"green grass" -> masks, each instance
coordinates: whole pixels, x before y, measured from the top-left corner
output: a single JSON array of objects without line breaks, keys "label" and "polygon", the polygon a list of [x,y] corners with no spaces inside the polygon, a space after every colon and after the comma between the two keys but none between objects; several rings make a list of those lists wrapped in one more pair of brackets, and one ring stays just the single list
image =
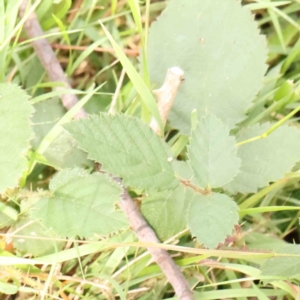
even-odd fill
[{"label": "green grass", "polygon": [[[41,121],[45,125],[50,124],[51,129],[41,132],[29,158],[28,174],[23,177],[24,189],[7,191],[2,200],[19,206],[22,201],[25,205],[43,193],[40,189],[45,189],[54,172],[53,164],[39,156],[52,150],[50,145],[63,129],[60,125],[72,118],[81,105],[90,113],[108,111],[123,68],[127,74],[116,99],[115,111],[139,117],[148,122],[152,115],[160,122],[160,118],[149,85],[146,56],[147,30],[150,22],[158,15],[165,5],[164,1],[104,1],[83,0],[79,10],[67,12],[60,23],[57,19],[44,34],[53,45],[64,45],[66,50],[56,49],[56,54],[68,75],[76,93],[81,100],[75,108],[66,113],[58,102],[50,102],[60,94],[51,90],[55,83],[49,82],[25,35],[20,31],[24,20],[17,18],[17,10],[12,1],[0,0],[0,79],[4,82],[13,82],[24,87],[32,97],[31,102],[37,104],[42,102],[47,103],[50,116],[54,110],[63,111],[63,115],[53,113],[53,119]],[[226,245],[217,250],[203,250],[186,231],[161,245],[153,245],[169,249],[196,293],[196,299],[219,299],[223,298],[243,300],[248,297],[286,299],[296,299],[299,294],[299,278],[289,282],[284,278],[267,277],[260,274],[260,266],[266,259],[274,256],[274,251],[285,242],[300,243],[299,232],[299,217],[300,191],[298,165],[293,172],[255,194],[235,196],[240,208],[241,225]],[[174,299],[173,291],[159,268],[151,262],[151,257],[144,249],[148,244],[138,242],[133,232],[128,230],[105,240],[101,237],[90,240],[63,240],[65,248],[55,253],[29,259],[24,264],[23,257],[26,253],[7,247],[12,233],[2,233],[1,250],[1,263],[0,299],[7,299],[4,294],[15,291],[16,286],[25,299]],[[299,127],[299,78],[300,66],[299,19],[300,3],[296,1],[242,1],[253,10],[263,33],[267,35],[269,51],[269,68],[264,87],[255,100],[253,107],[244,123],[251,124],[264,121],[290,122]],[[183,157],[188,140],[167,126],[164,134],[177,156]],[[286,80],[293,80],[290,90],[281,92],[278,101],[274,103],[274,96]],[[121,49],[131,49],[133,54],[142,52],[144,58],[139,62],[135,56],[124,55]],[[141,77],[137,71],[141,64],[144,71]],[[38,237],[28,236],[28,240],[43,239]],[[10,216],[11,211],[0,211]],[[32,265],[29,273],[27,265]],[[42,289],[44,296],[38,294]]]}]

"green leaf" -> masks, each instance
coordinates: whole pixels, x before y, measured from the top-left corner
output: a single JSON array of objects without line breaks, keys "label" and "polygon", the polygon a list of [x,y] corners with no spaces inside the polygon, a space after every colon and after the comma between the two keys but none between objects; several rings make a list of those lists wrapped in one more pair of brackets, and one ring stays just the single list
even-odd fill
[{"label": "green leaf", "polygon": [[148,52],[148,62],[150,78],[156,87],[160,87],[164,80],[168,67],[178,66],[183,70],[185,80],[179,88],[170,115],[171,124],[187,135],[190,131],[190,120],[191,112],[196,108],[199,119],[208,112],[217,116],[231,129],[244,118],[245,111],[249,108],[254,97],[261,87],[266,68],[265,62],[267,57],[267,51],[265,38],[261,36],[250,12],[247,8],[240,5],[239,1],[233,0],[222,1],[202,0],[171,0],[159,18],[152,25],[149,33]]},{"label": "green leaf", "polygon": [[172,189],[176,188],[179,182],[176,178],[170,162],[172,159],[171,151],[167,144],[152,131],[147,125],[137,118],[120,115],[112,116],[101,112],[100,116],[92,116],[88,119],[77,121],[65,125],[65,127],[79,143],[80,147],[84,150],[88,152],[90,158],[102,164],[103,169],[112,174],[122,177],[125,186],[131,186],[138,189],[144,189],[148,191],[152,191]]},{"label": "green leaf", "polygon": [[14,284],[8,283],[3,280],[4,281],[0,281],[0,292],[6,295],[12,295],[17,293],[19,289],[19,287]]},{"label": "green leaf", "polygon": [[143,199],[141,209],[142,212],[147,221],[154,229],[159,238],[163,241],[173,236],[186,228],[187,218],[187,214],[188,208],[194,196],[193,191],[184,187],[183,185],[179,185],[175,190],[171,191],[164,191],[148,197]]},{"label": "green leaf", "polygon": [[193,184],[197,184],[194,181],[194,176],[193,171],[187,161],[181,161],[175,160],[171,163],[176,176],[179,177],[181,179],[187,180],[193,182]]},{"label": "green leaf", "polygon": [[286,242],[280,239],[280,237],[276,237],[270,233],[271,234],[262,233],[251,231],[250,231],[243,237],[243,242],[247,245],[247,249],[258,251],[256,250],[273,251],[277,251],[286,246],[288,246]]},{"label": "green leaf", "polygon": [[18,218],[18,211],[13,207],[11,205],[13,202],[7,203],[0,201],[0,228],[8,227],[9,226],[16,222]]},{"label": "green leaf", "polygon": [[30,254],[36,257],[44,255],[52,254],[61,250],[65,243],[61,241],[57,241],[58,235],[50,228],[46,229],[44,225],[37,221],[32,223],[29,217],[25,217],[20,220],[15,226],[14,230],[18,230],[17,231],[18,238],[13,238],[13,245],[20,251],[25,254]]},{"label": "green leaf", "polygon": [[52,197],[48,197],[43,198],[36,204],[32,213],[35,218],[40,218],[47,228],[53,228],[55,232],[62,236],[73,237],[77,236],[86,238],[91,237],[95,234],[106,235],[125,228],[129,225],[124,214],[119,210],[115,210],[115,205],[119,200],[121,192],[121,187],[110,179],[106,174],[101,173],[87,174],[84,170],[72,169],[62,171],[51,181],[50,188],[53,193]]},{"label": "green leaf", "polygon": [[[50,165],[54,166],[58,169],[71,168],[77,166],[86,166],[92,163],[87,160],[87,155],[82,150],[78,149],[78,144],[66,131],[62,131],[49,146],[43,154]],[[35,111],[32,119],[34,126],[35,137],[32,142],[33,147],[36,149],[44,138],[58,121],[65,115],[65,111],[61,104],[61,101],[57,98],[50,99],[39,102],[34,105]]]},{"label": "green leaf", "polygon": [[33,135],[31,130],[29,118],[33,112],[33,108],[28,101],[28,95],[16,85],[0,83],[0,137],[1,135],[0,144],[0,193],[2,193],[8,188],[13,188],[18,185],[18,180],[21,176],[23,171],[27,170],[27,163],[25,155],[30,145],[29,142]]},{"label": "green leaf", "polygon": [[89,175],[88,171],[85,170],[80,168],[74,168],[72,169],[67,169],[62,172],[57,173],[56,176],[53,177],[49,184],[49,190],[53,192],[66,185],[71,181],[73,180],[77,180],[79,178],[83,178]]},{"label": "green leaf", "polygon": [[262,276],[280,276],[289,278],[293,278],[298,277],[299,279],[300,273],[300,249],[299,245],[285,245],[275,253],[287,254],[291,254],[291,256],[280,257],[280,256],[268,259],[263,263],[262,268]]},{"label": "green leaf", "polygon": [[[238,151],[238,157],[240,157],[242,161],[240,172],[225,188],[232,193],[249,193],[256,192],[258,188],[266,186],[271,182],[283,178],[285,174],[290,171],[296,162],[300,160],[300,156],[299,152],[300,146],[300,132],[297,128],[288,126],[281,126],[265,138],[239,146]],[[261,125],[256,125],[242,130],[238,135],[238,141],[240,142],[259,135],[267,131],[272,126],[268,123]]]},{"label": "green leaf", "polygon": [[2,228],[10,226],[16,222],[6,214],[1,211],[0,212],[0,229],[2,229]]},{"label": "green leaf", "polygon": [[223,194],[212,193],[206,196],[202,195],[195,196],[189,208],[188,217],[188,226],[191,231],[192,235],[196,237],[198,241],[204,245],[204,246],[212,249],[218,246],[218,244],[224,242],[227,236],[231,234],[234,228],[234,225],[238,223],[239,218],[238,213],[238,207],[234,201],[229,197]]},{"label": "green leaf", "polygon": [[58,169],[72,168],[77,166],[80,167],[92,167],[92,162],[88,160],[85,152],[78,148],[78,143],[71,137],[69,133],[63,130],[53,141],[49,146],[43,155],[50,164],[50,165],[54,166]]},{"label": "green leaf", "polygon": [[240,160],[236,155],[237,149],[235,139],[229,135],[229,130],[219,119],[212,115],[206,115],[198,124],[195,130],[193,130],[188,151],[189,163],[194,172],[196,181],[201,188],[214,188],[221,187],[225,184],[231,181],[238,172],[240,165]]}]

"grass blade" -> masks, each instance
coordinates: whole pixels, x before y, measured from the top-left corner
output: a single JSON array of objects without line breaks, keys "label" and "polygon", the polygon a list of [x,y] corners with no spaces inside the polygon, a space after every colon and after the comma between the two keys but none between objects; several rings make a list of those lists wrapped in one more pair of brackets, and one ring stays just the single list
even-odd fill
[{"label": "grass blade", "polygon": [[120,61],[124,68],[128,76],[132,82],[137,91],[141,97],[142,100],[154,117],[158,124],[161,133],[163,134],[163,127],[160,115],[154,97],[141,77],[127,57],[108,31],[101,21],[99,21],[106,35],[113,47],[116,53],[117,57]]}]

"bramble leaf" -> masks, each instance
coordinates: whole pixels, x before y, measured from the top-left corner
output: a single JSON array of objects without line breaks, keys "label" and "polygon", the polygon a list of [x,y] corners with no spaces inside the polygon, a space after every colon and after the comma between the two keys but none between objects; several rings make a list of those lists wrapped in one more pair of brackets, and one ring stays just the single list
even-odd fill
[{"label": "bramble leaf", "polygon": [[188,181],[192,182],[194,183],[192,184],[197,184],[194,182],[193,181],[194,175],[193,171],[191,167],[188,163],[189,162],[185,161],[173,160],[171,164],[172,164],[173,169],[177,177],[186,181]]},{"label": "bramble leaf", "polygon": [[49,184],[49,190],[53,192],[54,192],[65,185],[67,185],[70,181],[75,180],[79,178],[88,176],[88,171],[80,168],[74,168],[72,169],[66,169],[63,171],[56,174],[51,180]]},{"label": "bramble leaf", "polygon": [[27,163],[25,155],[30,145],[29,141],[33,136],[31,126],[29,119],[33,112],[33,108],[28,101],[29,97],[21,88],[15,85],[0,83],[0,133],[1,137],[0,142],[0,193],[2,193],[8,188],[15,188],[18,184],[18,180],[27,167]]},{"label": "bramble leaf", "polygon": [[156,22],[152,23],[149,34],[148,47],[148,65],[150,78],[155,87],[159,87],[163,84],[167,69],[176,66],[180,67],[184,72],[184,81],[180,87],[171,110],[170,119],[172,125],[186,135],[190,133],[190,120],[191,112],[196,108],[199,120],[208,112],[217,116],[231,129],[245,117],[244,115],[254,97],[262,85],[262,80],[266,70],[267,48],[265,38],[261,36],[250,12],[247,7],[242,7],[238,1],[234,0],[221,1],[203,0],[171,0]]},{"label": "bramble leaf", "polygon": [[[258,188],[266,186],[272,181],[275,181],[284,177],[285,173],[289,172],[295,164],[296,162],[300,160],[300,155],[299,151],[300,147],[300,132],[297,128],[285,125],[278,128],[267,137],[262,139],[239,146],[238,149],[237,156],[241,158],[242,162],[239,174],[235,177],[233,181],[223,187],[232,193],[242,192],[240,193],[249,193],[256,192]],[[242,129],[238,136],[238,141],[243,141],[261,134],[267,131],[272,126],[268,123],[261,125],[256,125],[248,128]]]},{"label": "bramble leaf", "polygon": [[293,245],[285,245],[275,253],[284,254],[291,254],[291,256],[279,256],[268,259],[263,263],[262,268],[262,276],[279,276],[283,277],[290,278],[300,277],[300,249],[299,245]]},{"label": "bramble leaf", "polygon": [[187,220],[187,213],[189,205],[193,198],[194,194],[192,190],[183,186],[184,185],[179,185],[175,190],[171,191],[164,191],[148,197],[143,200],[142,203],[141,209],[144,216],[148,222],[154,229],[159,238],[163,241],[169,238],[178,233],[186,228]]},{"label": "bramble leaf", "polygon": [[65,125],[66,128],[79,143],[80,147],[88,153],[90,158],[102,164],[103,169],[112,174],[122,177],[124,185],[133,187],[139,189],[143,189],[150,191],[173,189],[179,184],[176,178],[170,162],[172,159],[172,154],[167,144],[152,131],[147,125],[137,118],[120,115],[112,116],[101,112],[100,116],[92,116],[88,119],[77,121]]},{"label": "bramble leaf", "polygon": [[212,193],[209,195],[199,195],[195,196],[189,208],[188,217],[188,226],[191,231],[192,235],[196,237],[198,241],[208,248],[215,248],[220,243],[224,242],[227,236],[232,233],[235,224],[237,224],[239,219],[238,211],[238,207],[234,201],[229,197],[223,194]]},{"label": "bramble leaf", "polygon": [[89,238],[95,234],[106,235],[125,228],[129,225],[125,216],[120,210],[115,210],[115,205],[119,200],[121,192],[121,187],[110,179],[106,174],[101,173],[87,174],[85,171],[76,169],[61,171],[51,182],[50,188],[53,193],[52,197],[44,197],[35,205],[32,214],[35,218],[41,219],[47,228],[53,228],[55,232],[62,236],[73,237],[77,236]]},{"label": "bramble leaf", "polygon": [[[43,154],[48,163],[58,169],[72,168],[76,166],[83,167],[92,163],[87,160],[87,154],[79,149],[76,141],[64,130],[54,140],[49,146]],[[32,142],[33,147],[37,148],[43,139],[60,118],[64,116],[65,112],[60,100],[57,97],[39,102],[34,105],[35,111],[31,121],[34,123],[34,127],[35,137]]]},{"label": "bramble leaf", "polygon": [[18,210],[14,207],[11,205],[15,203],[12,200],[10,203],[0,202],[0,229],[10,226],[16,222],[18,218]]},{"label": "bramble leaf", "polygon": [[13,239],[13,246],[23,253],[30,254],[36,257],[37,256],[48,255],[61,250],[65,243],[59,240],[57,235],[52,229],[48,228],[46,229],[41,223],[36,221],[32,223],[29,217],[25,217],[20,220],[13,228],[18,231],[18,237]]},{"label": "bramble leaf", "polygon": [[198,123],[196,129],[192,131],[192,133],[188,150],[189,163],[195,174],[195,180],[201,188],[207,188],[211,187],[214,188],[221,187],[225,184],[231,181],[238,172],[240,165],[240,160],[236,154],[237,150],[235,138],[229,135],[229,129],[218,119],[212,115],[207,115]]}]

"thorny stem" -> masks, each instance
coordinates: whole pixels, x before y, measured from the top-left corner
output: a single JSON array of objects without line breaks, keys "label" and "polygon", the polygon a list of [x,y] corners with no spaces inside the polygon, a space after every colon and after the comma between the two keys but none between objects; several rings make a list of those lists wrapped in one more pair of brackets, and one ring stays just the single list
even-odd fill
[{"label": "thorny stem", "polygon": [[[32,43],[35,51],[39,58],[51,81],[56,81],[63,82],[67,88],[72,88],[71,87],[48,41],[44,38],[36,39],[44,34],[42,30],[39,22],[35,13],[34,13],[29,16],[24,25],[24,29],[30,39],[35,39]],[[173,287],[175,292],[179,299],[184,300],[193,300],[194,298],[188,283],[178,267],[165,249],[147,247],[154,260],[160,267],[166,277]],[[160,242],[152,228],[147,223],[140,212],[137,206],[124,187],[120,178],[114,178],[122,187],[123,191],[119,205],[120,207],[126,215],[132,228],[141,242],[158,243]],[[64,106],[68,109],[72,108],[78,101],[77,97],[72,94],[66,94],[61,97]],[[181,80],[181,76],[176,82],[172,89],[174,94],[166,100],[174,99],[176,92]],[[20,15],[23,17],[27,7],[27,0],[24,0],[20,7]],[[87,117],[87,114],[82,108],[78,113],[75,118],[78,119]],[[164,117],[166,119],[172,104],[170,104],[168,109],[164,111]],[[165,86],[166,90],[171,87]]]}]

